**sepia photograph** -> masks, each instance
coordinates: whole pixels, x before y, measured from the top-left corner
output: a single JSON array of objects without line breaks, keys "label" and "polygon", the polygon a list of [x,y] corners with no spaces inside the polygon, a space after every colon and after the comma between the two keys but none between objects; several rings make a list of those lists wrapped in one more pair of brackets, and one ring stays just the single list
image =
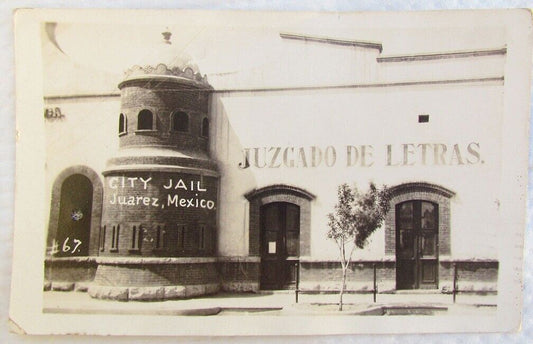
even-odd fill
[{"label": "sepia photograph", "polygon": [[[515,331],[521,326],[522,246],[525,231],[531,52],[531,12],[526,10],[371,13],[102,10],[19,10],[15,18],[17,79],[17,186],[11,319],[26,332],[38,334],[68,333],[157,335],[226,335],[467,332]],[[39,74],[31,86],[24,82],[32,65]],[[31,312],[16,294],[32,295]]]}]

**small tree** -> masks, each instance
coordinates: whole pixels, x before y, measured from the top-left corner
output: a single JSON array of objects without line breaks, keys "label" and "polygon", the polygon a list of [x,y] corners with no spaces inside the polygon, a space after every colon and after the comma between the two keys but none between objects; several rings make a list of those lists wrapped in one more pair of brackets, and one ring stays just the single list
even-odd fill
[{"label": "small tree", "polygon": [[347,271],[350,265],[353,253],[356,247],[362,249],[366,244],[369,237],[376,229],[380,227],[390,206],[389,203],[390,198],[388,188],[384,185],[380,190],[371,182],[367,193],[361,193],[355,185],[352,189],[347,183],[338,186],[338,201],[334,208],[334,212],[328,214],[328,223],[329,229],[326,237],[334,240],[339,248],[340,260],[342,268],[342,283],[340,292],[339,311],[342,311],[343,303],[343,296],[345,288]]}]

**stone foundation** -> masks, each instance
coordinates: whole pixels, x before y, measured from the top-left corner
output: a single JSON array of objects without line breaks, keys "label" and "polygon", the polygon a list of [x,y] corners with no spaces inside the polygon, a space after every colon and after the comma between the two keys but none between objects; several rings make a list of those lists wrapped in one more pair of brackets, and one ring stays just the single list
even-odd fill
[{"label": "stone foundation", "polygon": [[220,289],[219,275],[216,269],[216,258],[137,258],[129,257],[127,258],[96,258],[98,266],[93,283],[88,289],[89,294],[95,298],[119,300],[123,301],[130,300],[148,301],[190,297],[214,293]]},{"label": "stone foundation", "polygon": [[121,301],[155,301],[188,298],[216,293],[220,290],[220,286],[217,282],[213,284],[189,285],[163,286],[157,287],[120,287],[92,285],[88,288],[89,295],[94,298]]},{"label": "stone foundation", "polygon": [[98,285],[109,286],[153,286],[186,285],[219,283],[219,279],[216,267],[216,258],[141,258],[130,257],[126,258],[97,258],[98,267],[94,279],[94,283]]},{"label": "stone foundation", "polygon": [[[256,292],[260,290],[260,273],[261,265],[259,257],[197,257],[181,258],[105,257],[78,257],[76,258],[47,258],[45,264],[45,275],[44,290],[88,292],[92,297],[103,299],[144,301],[186,298],[215,293],[221,290],[231,292]],[[456,292],[498,293],[498,260],[470,260],[454,261],[447,257],[443,257],[439,263],[439,287],[434,292],[453,293],[453,278],[456,270]],[[392,293],[396,291],[396,268],[394,259],[387,258],[382,260],[353,262],[347,276],[346,292],[363,293],[372,292],[374,288],[374,265],[376,269],[376,281],[378,293]],[[312,260],[308,257],[302,257],[300,264],[300,279],[299,288],[301,292],[320,293],[336,292],[340,290],[342,272],[339,261]]]},{"label": "stone foundation", "polygon": [[91,257],[72,257],[56,258],[49,257],[45,259],[45,268],[44,275],[46,281],[61,282],[90,282],[94,280],[97,267],[95,260]]}]

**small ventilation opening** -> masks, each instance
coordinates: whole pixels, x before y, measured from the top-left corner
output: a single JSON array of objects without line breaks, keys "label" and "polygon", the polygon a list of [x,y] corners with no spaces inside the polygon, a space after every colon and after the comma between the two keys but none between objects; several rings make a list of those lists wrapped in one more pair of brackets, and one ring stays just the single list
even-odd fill
[{"label": "small ventilation opening", "polygon": [[421,123],[428,123],[429,121],[429,115],[427,114],[423,114],[418,116],[418,122]]}]

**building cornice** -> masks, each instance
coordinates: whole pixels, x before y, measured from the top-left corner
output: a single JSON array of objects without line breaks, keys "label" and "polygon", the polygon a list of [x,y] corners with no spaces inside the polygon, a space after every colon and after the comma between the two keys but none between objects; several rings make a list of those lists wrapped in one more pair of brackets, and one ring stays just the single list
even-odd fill
[{"label": "building cornice", "polygon": [[70,100],[83,99],[106,98],[120,98],[120,92],[116,91],[118,92],[99,93],[83,94],[78,94],[50,95],[46,95],[43,97],[45,101],[51,101]]},{"label": "building cornice", "polygon": [[348,46],[359,47],[364,48],[377,49],[381,54],[382,50],[382,45],[381,43],[365,41],[355,40],[347,40],[335,39],[327,37],[317,36],[311,36],[298,34],[286,33],[280,33],[280,37],[284,39],[300,40],[302,41],[320,43],[335,45]]},{"label": "building cornice", "polygon": [[[504,80],[504,76],[487,76],[489,77],[458,79],[425,80],[415,81],[399,81],[391,82],[371,83],[336,85],[314,86],[274,87],[231,89],[220,89],[210,90],[213,94],[230,93],[253,92],[272,92],[295,91],[306,91],[336,89],[349,89],[372,88],[398,87],[432,85],[460,84],[471,83],[499,83],[503,84]],[[120,93],[108,93],[106,94],[90,94],[68,95],[59,95],[45,96],[43,100],[50,102],[61,100],[70,100],[106,97],[120,97]]]},{"label": "building cornice", "polygon": [[505,55],[507,51],[506,47],[501,48],[493,49],[470,50],[464,51],[447,52],[429,53],[421,54],[399,55],[395,55],[378,57],[377,60],[378,63],[389,62],[405,62],[422,61],[433,60],[452,59],[473,57],[477,57],[499,55]]}]

